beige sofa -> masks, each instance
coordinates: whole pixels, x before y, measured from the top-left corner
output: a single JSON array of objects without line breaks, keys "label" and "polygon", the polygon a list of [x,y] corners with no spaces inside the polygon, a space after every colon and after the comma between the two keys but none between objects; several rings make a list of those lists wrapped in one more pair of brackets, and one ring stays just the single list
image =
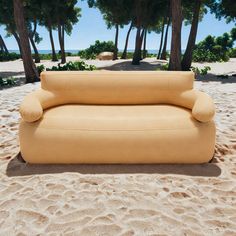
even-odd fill
[{"label": "beige sofa", "polygon": [[20,107],[20,113],[22,117],[19,130],[20,144],[22,156],[28,163],[202,163],[207,162],[213,158],[215,142],[215,125],[213,119],[215,111],[212,99],[205,93],[193,90],[194,73],[190,72],[125,72],[97,71],[95,72],[42,72],[41,77],[41,89],[27,95]]}]

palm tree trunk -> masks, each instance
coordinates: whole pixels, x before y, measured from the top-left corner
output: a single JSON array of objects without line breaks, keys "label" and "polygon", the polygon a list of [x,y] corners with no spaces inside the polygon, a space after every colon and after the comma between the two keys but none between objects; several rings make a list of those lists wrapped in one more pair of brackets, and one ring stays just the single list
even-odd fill
[{"label": "palm tree trunk", "polygon": [[3,53],[4,51],[3,45],[1,43],[1,39],[0,42],[0,52]]},{"label": "palm tree trunk", "polygon": [[141,33],[141,37],[140,35],[141,40],[139,54],[140,52],[140,60],[142,60],[142,48],[144,36],[145,31],[144,27]]},{"label": "palm tree trunk", "polygon": [[113,60],[117,60],[118,58],[118,42],[119,30],[119,26],[117,23],[115,26],[116,30],[115,39],[115,47],[113,56]]},{"label": "palm tree trunk", "polygon": [[55,49],[53,37],[51,24],[50,26],[49,24],[49,28],[48,26],[50,40],[52,51],[52,61],[58,61]]},{"label": "palm tree trunk", "polygon": [[58,35],[59,41],[61,52],[61,63],[64,64],[66,63],[65,49],[64,46],[64,24],[61,25],[60,23],[58,26]]},{"label": "palm tree trunk", "polygon": [[182,69],[186,71],[190,69],[192,61],[192,55],[195,44],[197,33],[199,19],[199,15],[201,6],[201,0],[195,0],[195,5],[194,10],[192,23],[190,32],[188,40],[187,47],[184,54],[182,61]]},{"label": "palm tree trunk", "polygon": [[26,83],[32,82],[39,81],[39,77],[38,72],[32,58],[31,52],[28,35],[26,24],[25,25],[24,12],[23,1],[19,0],[15,0],[13,1],[14,5],[14,17],[16,25],[17,30],[19,34],[23,62],[26,79]]},{"label": "palm tree trunk", "polygon": [[0,50],[2,54],[4,52],[4,48],[2,42],[2,38],[0,34]]},{"label": "palm tree trunk", "polygon": [[36,46],[31,33],[29,33],[29,39],[34,51],[35,59],[35,63],[40,63],[40,57]]},{"label": "palm tree trunk", "polygon": [[172,30],[171,49],[169,66],[169,70],[181,71],[181,37],[182,17],[182,11],[181,0],[170,0],[171,4],[172,20]]},{"label": "palm tree trunk", "polygon": [[147,55],[146,45],[147,33],[147,28],[144,33],[144,37],[143,50],[143,59],[145,59]]},{"label": "palm tree trunk", "polygon": [[166,51],[167,47],[168,33],[170,23],[171,19],[169,16],[168,21],[168,23],[167,23],[165,35],[163,47],[161,55],[161,59],[164,60],[166,60]]},{"label": "palm tree trunk", "polygon": [[131,22],[129,29],[127,33],[125,44],[125,47],[121,57],[121,59],[126,59],[127,57],[127,52],[128,44],[130,33],[132,29],[133,25],[133,22]]},{"label": "palm tree trunk", "polygon": [[0,44],[2,48],[3,51],[5,51],[5,53],[9,53],[9,52],[2,37],[0,34]]},{"label": "palm tree trunk", "polygon": [[141,43],[141,39],[140,34],[141,30],[141,26],[137,26],[136,38],[135,43],[135,50],[133,56],[132,64],[135,65],[139,65],[140,63],[140,53],[139,51],[141,47],[140,48]]},{"label": "palm tree trunk", "polygon": [[18,34],[14,31],[12,31],[12,35],[13,35],[18,45],[21,57],[22,59],[22,52],[21,48],[20,41]]},{"label": "palm tree trunk", "polygon": [[161,52],[162,48],[163,40],[164,32],[164,28],[166,20],[166,18],[163,18],[163,21],[161,33],[161,38],[160,45],[157,57],[157,59],[160,59]]}]

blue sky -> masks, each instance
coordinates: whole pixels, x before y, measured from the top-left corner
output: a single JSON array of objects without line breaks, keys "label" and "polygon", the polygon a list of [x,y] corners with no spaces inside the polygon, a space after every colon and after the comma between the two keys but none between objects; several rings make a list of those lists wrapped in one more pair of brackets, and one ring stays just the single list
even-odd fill
[{"label": "blue sky", "polygon": [[[98,9],[88,8],[86,1],[79,1],[78,5],[82,10],[82,17],[80,18],[79,23],[74,26],[71,36],[65,36],[65,46],[67,50],[78,49],[82,49],[86,48],[96,40],[113,40],[115,35],[115,29],[108,30],[100,13]],[[227,24],[223,18],[220,22],[212,15],[209,13],[204,16],[203,21],[199,25],[197,38],[197,42],[200,41],[210,34],[216,36],[221,35],[225,32],[229,32],[234,26],[234,23]],[[38,31],[43,39],[41,43],[37,46],[39,50],[46,50],[50,49],[50,45],[48,33],[46,29],[42,27],[38,27]],[[157,49],[159,45],[160,36],[155,33],[150,33],[152,34],[148,34],[147,41],[147,49]],[[118,49],[122,50],[124,46],[126,34],[129,26],[127,26],[120,30],[119,41]],[[182,49],[185,49],[187,41],[190,28],[189,26],[183,26],[182,31]],[[6,44],[9,49],[13,50],[18,49],[15,39],[11,37],[12,38],[4,38]],[[129,49],[134,49],[135,35],[135,30],[132,30],[130,37],[129,45]],[[57,32],[54,32],[54,39],[57,50],[59,47],[57,36]],[[0,35],[5,36],[4,26],[0,26]],[[170,47],[170,33],[169,35],[169,39],[168,50]]]}]

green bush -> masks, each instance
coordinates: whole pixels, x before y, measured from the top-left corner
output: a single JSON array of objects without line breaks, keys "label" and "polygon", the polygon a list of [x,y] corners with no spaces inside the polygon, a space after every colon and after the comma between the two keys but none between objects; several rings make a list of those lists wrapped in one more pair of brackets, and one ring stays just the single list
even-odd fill
[{"label": "green bush", "polygon": [[41,71],[42,73],[45,69],[45,66],[43,65],[38,66],[36,67],[39,75],[41,74]]},{"label": "green bush", "polygon": [[79,56],[84,59],[95,59],[98,54],[105,51],[108,52],[114,52],[115,46],[113,42],[111,41],[105,41],[101,42],[98,40],[96,40],[94,45],[90,45],[90,47],[84,50],[79,51],[78,56]]},{"label": "green bush", "polygon": [[89,65],[84,62],[85,61],[81,61],[71,62],[71,61],[69,62],[64,65],[61,65],[59,62],[58,66],[54,66],[51,68],[46,68],[46,71],[85,71],[83,70],[92,71],[96,69],[97,68],[93,65]]},{"label": "green bush", "polygon": [[16,53],[12,53],[0,52],[0,59],[1,63],[3,61],[9,61],[16,60],[22,57],[20,55]]},{"label": "green bush", "polygon": [[209,62],[224,61],[228,61],[230,56],[230,52],[232,49],[233,44],[235,40],[230,34],[226,33],[222,34],[224,35],[218,37],[208,36],[202,41],[197,44],[193,52],[193,61],[198,62]]},{"label": "green bush", "polygon": [[229,57],[232,58],[236,58],[236,48],[232,48],[229,52]]},{"label": "green bush", "polygon": [[161,64],[160,70],[162,70],[167,71],[169,67],[169,63],[167,63],[162,65]]},{"label": "green bush", "polygon": [[16,83],[15,79],[11,77],[8,78],[4,78],[0,77],[0,87],[11,86],[15,85]]},{"label": "green bush", "polygon": [[208,72],[209,70],[210,72],[211,68],[212,67],[206,66],[202,69],[197,68],[199,67],[193,67],[192,65],[191,69],[195,74],[204,75],[206,75]]}]

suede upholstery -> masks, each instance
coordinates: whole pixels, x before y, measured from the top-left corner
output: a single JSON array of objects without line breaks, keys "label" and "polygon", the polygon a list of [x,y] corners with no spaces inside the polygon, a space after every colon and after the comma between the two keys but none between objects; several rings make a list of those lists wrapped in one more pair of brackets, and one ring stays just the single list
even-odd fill
[{"label": "suede upholstery", "polygon": [[96,71],[92,72],[41,72],[41,89],[27,95],[20,107],[21,120],[19,133],[21,152],[24,159],[31,163],[202,163],[207,162],[213,157],[215,142],[215,127],[213,119],[215,111],[214,104],[211,98],[206,94],[193,89],[194,74],[190,72],[127,72]]}]

